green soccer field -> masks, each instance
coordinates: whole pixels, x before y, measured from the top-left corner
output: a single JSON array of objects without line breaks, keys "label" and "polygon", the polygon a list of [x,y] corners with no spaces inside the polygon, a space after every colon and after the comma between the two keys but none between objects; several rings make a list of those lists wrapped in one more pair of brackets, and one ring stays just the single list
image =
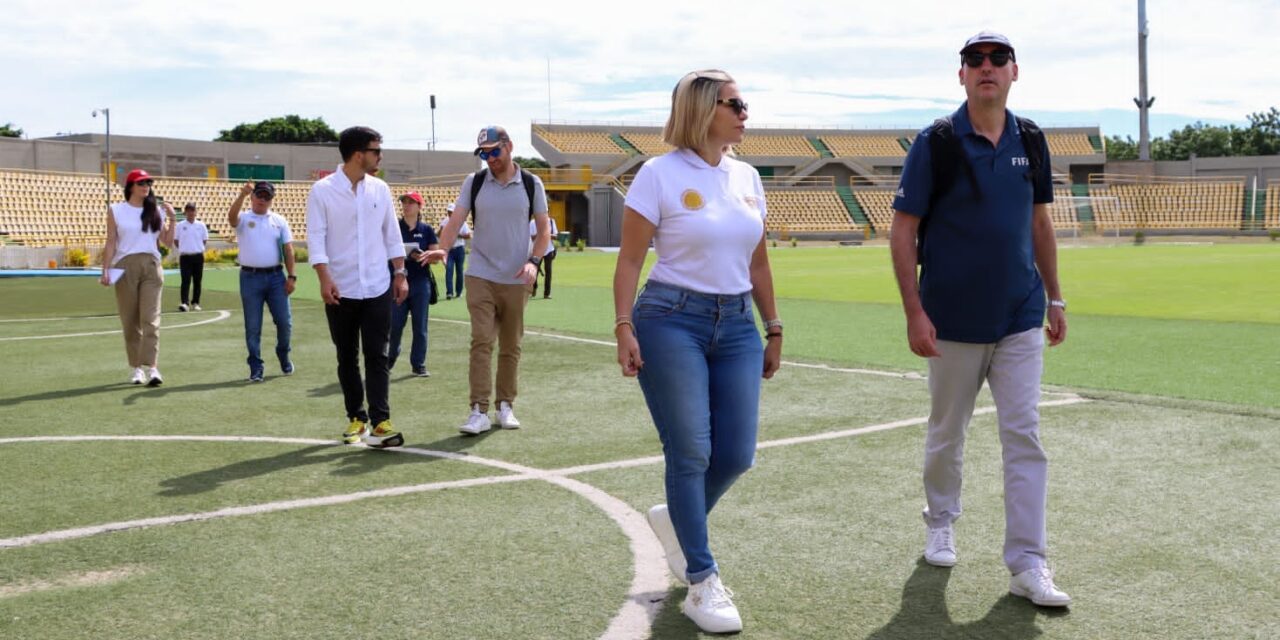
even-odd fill
[{"label": "green soccer field", "polygon": [[[392,418],[408,439],[403,451],[373,451],[336,444],[344,422],[333,353],[314,279],[305,266],[294,299],[294,375],[249,385],[235,270],[206,272],[203,312],[165,314],[161,339],[162,388],[129,386],[112,294],[87,278],[0,279],[0,347],[5,355],[0,413],[0,638],[701,638],[678,608],[686,590],[672,582],[641,513],[663,499],[660,452],[639,388],[618,374],[610,334],[613,254],[560,252],[552,298],[529,303],[518,409],[526,428],[463,439],[455,429],[466,417],[468,329],[461,300],[433,306],[428,380],[392,371]],[[923,363],[909,353],[885,248],[781,248],[771,251],[787,333],[783,370],[765,385],[758,461],[711,516],[712,544],[751,638],[1268,638],[1280,636],[1280,553],[1266,536],[1280,526],[1273,508],[1280,481],[1274,455],[1280,441],[1280,244],[1071,248],[1061,251],[1064,293],[1070,304],[1068,341],[1048,354],[1041,434],[1051,458],[1049,550],[1059,583],[1076,601],[1068,612],[1051,612],[1009,595],[1001,559],[1003,511],[999,445],[988,395],[981,396],[968,443],[964,518],[956,525],[961,564],[949,570],[921,565],[921,451],[928,400]],[[166,278],[165,310],[176,308],[176,275]]]}]

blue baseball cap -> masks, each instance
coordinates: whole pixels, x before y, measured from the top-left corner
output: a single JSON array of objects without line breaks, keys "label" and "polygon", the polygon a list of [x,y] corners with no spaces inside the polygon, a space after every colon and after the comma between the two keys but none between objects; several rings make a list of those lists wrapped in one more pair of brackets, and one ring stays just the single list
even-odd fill
[{"label": "blue baseball cap", "polygon": [[510,142],[509,136],[503,127],[495,125],[491,125],[480,130],[477,139],[477,148],[472,152],[477,154],[482,150],[495,147],[504,142]]}]

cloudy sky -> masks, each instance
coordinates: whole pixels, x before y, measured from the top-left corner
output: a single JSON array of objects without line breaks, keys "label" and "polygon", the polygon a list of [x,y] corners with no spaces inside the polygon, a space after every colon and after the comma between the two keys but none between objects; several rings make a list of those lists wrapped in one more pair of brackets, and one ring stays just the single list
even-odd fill
[{"label": "cloudy sky", "polygon": [[[1010,97],[1010,107],[1047,125],[1100,124],[1105,134],[1137,135],[1137,3],[1094,0],[991,3],[916,1],[869,2],[648,0],[644,2],[451,2],[446,0],[327,3],[262,0],[248,2],[8,0],[0,46],[0,73],[9,79],[0,98],[0,123],[11,122],[32,137],[103,130],[90,113],[97,107],[111,108],[113,133],[207,139],[237,124],[291,113],[324,119],[336,129],[362,123],[382,131],[390,148],[427,148],[433,134],[428,96],[436,94],[435,131],[438,149],[471,150],[476,130],[490,122],[508,126],[522,155],[534,155],[528,144],[530,121],[660,123],[666,118],[670,87],[688,69],[719,67],[733,73],[751,107],[751,125],[920,127],[964,98],[956,77],[959,48],[966,37],[986,27],[1005,32],[1016,46],[1021,76]],[[1194,121],[1243,123],[1247,114],[1280,105],[1280,37],[1280,0],[1221,0],[1202,2],[1150,0],[1148,7],[1153,136]]]}]

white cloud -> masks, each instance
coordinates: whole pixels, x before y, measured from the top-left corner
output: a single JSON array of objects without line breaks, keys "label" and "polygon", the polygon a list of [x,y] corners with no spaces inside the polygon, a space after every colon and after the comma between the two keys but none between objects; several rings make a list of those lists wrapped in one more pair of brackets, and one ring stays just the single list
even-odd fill
[{"label": "white cloud", "polygon": [[[1080,114],[1081,122],[1102,109],[1130,109],[1137,91],[1136,8],[1129,3],[1047,1],[1016,6],[929,1],[849,5],[811,0],[701,4],[669,0],[612,5],[595,2],[371,3],[358,7],[297,2],[194,2],[183,0],[108,3],[16,0],[6,12],[7,34],[0,42],[0,73],[17,80],[0,102],[0,121],[12,121],[33,136],[101,129],[88,115],[96,107],[111,106],[114,132],[211,139],[221,129],[287,113],[323,117],[336,128],[363,123],[382,130],[390,146],[425,147],[431,135],[428,95],[438,95],[436,122],[440,149],[470,149],[477,129],[491,122],[509,127],[521,153],[530,153],[529,120],[548,118],[548,58],[552,119],[662,122],[673,82],[689,68],[724,67],[738,78],[756,124],[848,124],[849,114],[888,113],[906,109],[950,109],[964,98],[955,77],[962,39],[982,28],[1001,29],[1016,43],[1022,76],[1011,98],[1012,108]],[[1237,120],[1276,104],[1280,81],[1269,69],[1280,49],[1271,31],[1280,21],[1280,4],[1265,0],[1227,0],[1193,5],[1156,0],[1149,3],[1151,88],[1158,112]]]}]

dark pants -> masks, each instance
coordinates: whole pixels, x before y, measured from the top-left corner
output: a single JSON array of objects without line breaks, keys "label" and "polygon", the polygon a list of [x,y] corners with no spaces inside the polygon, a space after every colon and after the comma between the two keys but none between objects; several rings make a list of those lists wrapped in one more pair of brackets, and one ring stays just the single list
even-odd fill
[{"label": "dark pants", "polygon": [[392,326],[390,342],[390,362],[389,366],[393,366],[401,351],[402,333],[412,314],[412,338],[410,354],[410,365],[414,368],[425,367],[428,345],[428,327],[429,301],[431,293],[430,282],[425,273],[418,277],[409,279],[409,295],[401,305],[393,305],[392,314]]},{"label": "dark pants", "polygon": [[[390,288],[380,296],[368,299],[341,298],[338,305],[324,305],[332,340],[336,348],[338,364],[338,374],[348,418],[366,420],[375,425],[390,418],[388,397],[389,383],[388,357],[392,304],[392,295]],[[358,359],[362,343],[364,348],[365,377],[362,383]],[[366,393],[368,400],[368,413],[363,409]]]},{"label": "dark pants", "polygon": [[[200,304],[202,274],[204,262],[203,252],[198,254],[181,254],[179,259],[181,279],[180,295],[182,304]],[[191,285],[195,285],[193,294],[189,299],[188,294]]]},{"label": "dark pants", "polygon": [[[541,265],[540,272],[544,274],[545,278],[543,292],[544,297],[550,297],[553,263],[557,252],[553,250],[552,252],[544,256]],[[530,295],[536,295],[538,283],[538,276],[535,276],[535,280]]]},{"label": "dark pants", "polygon": [[464,268],[466,256],[466,245],[451,248],[448,253],[445,271],[446,288],[447,296],[452,297],[460,297],[463,291],[464,273]]}]

